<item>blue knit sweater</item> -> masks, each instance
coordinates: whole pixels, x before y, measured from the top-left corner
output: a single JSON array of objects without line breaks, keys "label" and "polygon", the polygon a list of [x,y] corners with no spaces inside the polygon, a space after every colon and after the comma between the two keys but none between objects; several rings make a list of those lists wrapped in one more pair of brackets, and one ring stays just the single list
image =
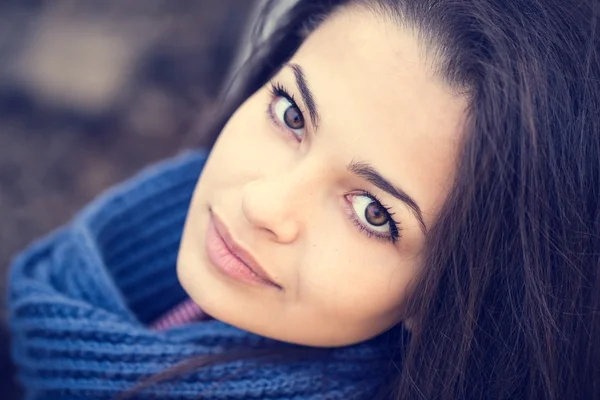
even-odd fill
[{"label": "blue knit sweater", "polygon": [[[113,189],[91,204],[69,224],[32,246],[14,260],[10,273],[8,298],[13,357],[18,367],[18,374],[29,399],[111,398],[146,378],[193,356],[217,354],[236,349],[280,349],[286,347],[298,347],[257,336],[215,320],[195,323],[162,332],[150,330],[147,324],[187,297],[177,280],[175,265],[179,242],[189,202],[206,157],[203,152],[191,152],[146,170],[132,180]],[[225,399],[371,399],[383,380],[388,365],[383,336],[358,345],[331,350],[325,358],[264,365],[251,360],[229,361],[198,369],[183,378],[156,385],[144,392],[141,398],[189,399],[196,398]]]}]

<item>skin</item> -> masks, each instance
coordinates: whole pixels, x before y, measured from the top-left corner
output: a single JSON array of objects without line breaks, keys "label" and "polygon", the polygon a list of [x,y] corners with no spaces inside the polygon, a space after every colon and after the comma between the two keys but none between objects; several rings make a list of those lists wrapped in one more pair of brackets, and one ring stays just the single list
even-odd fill
[{"label": "skin", "polygon": [[[435,68],[412,33],[361,8],[340,9],[311,34],[288,63],[302,69],[320,115],[315,126],[297,84],[293,68],[287,65],[270,81],[287,89],[304,117],[304,128],[292,131],[284,114],[292,104],[284,97],[272,95],[270,83],[249,98],[231,117],[216,143],[196,187],[186,223],[178,260],[178,274],[181,284],[195,302],[213,317],[248,331],[278,340],[313,346],[340,346],[356,343],[378,335],[403,320],[403,306],[421,266],[427,228],[431,227],[448,193],[454,177],[467,102],[434,74]],[[212,213],[219,216],[237,243],[250,252],[279,287],[247,283],[226,276],[208,260],[204,243]],[[351,162],[368,163],[418,204],[423,221],[407,204],[347,169]],[[377,227],[364,217],[365,207],[374,201],[361,192],[373,193],[392,214],[402,236],[394,243],[385,237],[391,230],[388,223]],[[352,216],[367,229],[379,228],[384,238],[369,236],[354,223]]]}]

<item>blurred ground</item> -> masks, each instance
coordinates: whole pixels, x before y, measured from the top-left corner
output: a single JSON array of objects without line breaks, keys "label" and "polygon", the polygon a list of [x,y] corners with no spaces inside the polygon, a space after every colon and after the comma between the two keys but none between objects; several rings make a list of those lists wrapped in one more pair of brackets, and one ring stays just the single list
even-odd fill
[{"label": "blurred ground", "polygon": [[[130,176],[145,165],[174,154],[181,149],[203,143],[203,139],[189,129],[209,106],[227,72],[240,34],[245,25],[251,2],[242,0],[142,0],[34,1],[0,2],[0,224],[0,309],[5,319],[4,297],[6,269],[12,256],[34,239],[67,221],[73,214],[105,188]],[[0,331],[0,392],[5,400],[18,398],[18,392],[11,380],[13,371],[7,361],[8,337],[5,330]]]}]

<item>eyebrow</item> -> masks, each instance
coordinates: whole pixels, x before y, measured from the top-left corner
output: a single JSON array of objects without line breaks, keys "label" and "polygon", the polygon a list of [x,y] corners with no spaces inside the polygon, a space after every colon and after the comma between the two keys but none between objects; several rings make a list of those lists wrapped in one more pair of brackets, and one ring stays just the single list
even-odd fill
[{"label": "eyebrow", "polygon": [[423,218],[421,210],[417,203],[405,192],[400,188],[395,186],[381,175],[372,165],[364,162],[357,162],[353,160],[347,167],[348,171],[357,177],[362,178],[406,204],[411,210],[418,221],[423,234],[427,234],[427,228]]},{"label": "eyebrow", "polygon": [[303,101],[307,108],[313,125],[317,129],[320,118],[315,100],[313,95],[307,83],[305,76],[304,71],[300,65],[293,63],[291,63],[286,65],[293,70],[298,88],[302,97]]}]

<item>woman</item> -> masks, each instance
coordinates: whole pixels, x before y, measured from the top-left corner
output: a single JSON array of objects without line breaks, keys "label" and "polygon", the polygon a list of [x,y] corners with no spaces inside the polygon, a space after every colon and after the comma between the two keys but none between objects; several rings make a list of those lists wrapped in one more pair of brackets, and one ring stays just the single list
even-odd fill
[{"label": "woman", "polygon": [[210,155],[192,153],[154,168],[98,200],[70,224],[18,257],[11,272],[10,305],[14,352],[22,380],[33,398],[110,398],[116,395],[169,398],[545,399],[600,398],[600,274],[599,141],[600,73],[597,2],[577,0],[449,1],[438,0],[299,1],[253,54],[225,99]]}]

